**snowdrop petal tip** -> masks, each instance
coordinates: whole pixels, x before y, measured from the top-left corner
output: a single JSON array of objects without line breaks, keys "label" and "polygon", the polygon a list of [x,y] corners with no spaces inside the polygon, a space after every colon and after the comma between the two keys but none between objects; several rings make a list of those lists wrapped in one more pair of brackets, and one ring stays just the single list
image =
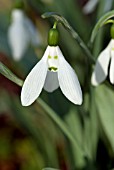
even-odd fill
[{"label": "snowdrop petal tip", "polygon": [[92,85],[96,86],[103,82],[106,78],[108,74],[108,67],[110,59],[110,49],[112,42],[109,43],[109,44],[99,55],[94,69],[91,80]]},{"label": "snowdrop petal tip", "polygon": [[101,83],[97,81],[99,80],[97,80],[95,72],[93,72],[91,79],[91,83],[93,86],[97,86]]},{"label": "snowdrop petal tip", "polygon": [[113,85],[114,83],[114,50],[112,48],[111,53],[111,58],[110,69],[109,78],[110,76],[110,81]]}]

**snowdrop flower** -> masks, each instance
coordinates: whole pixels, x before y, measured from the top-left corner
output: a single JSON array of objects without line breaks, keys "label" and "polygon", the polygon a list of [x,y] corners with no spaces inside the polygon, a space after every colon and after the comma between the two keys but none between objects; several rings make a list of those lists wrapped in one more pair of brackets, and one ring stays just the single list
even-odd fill
[{"label": "snowdrop flower", "polygon": [[24,12],[20,9],[14,9],[12,12],[12,22],[10,26],[9,25],[8,33],[8,37],[9,43],[12,53],[13,57],[16,61],[20,60],[23,56],[28,47],[28,46],[30,43],[34,45],[38,45],[40,42],[40,36],[38,32],[33,24],[30,19],[25,16]]},{"label": "snowdrop flower", "polygon": [[[89,14],[93,12],[94,11],[96,7],[99,2],[99,0],[88,0],[88,1],[85,5],[83,9],[83,11],[85,14]],[[103,1],[105,1],[104,4],[104,5],[103,9],[104,7],[103,12],[104,13],[110,10],[112,6],[113,0],[108,0],[110,1],[105,0]]]},{"label": "snowdrop flower", "polygon": [[108,70],[109,64],[110,62],[109,75],[110,81],[113,85],[114,83],[114,39],[111,39],[111,40],[106,48],[99,54],[95,67],[94,71],[92,75],[91,81],[94,86],[96,86],[103,82],[106,78],[108,74]]},{"label": "snowdrop flower", "polygon": [[86,14],[92,13],[94,10],[98,2],[98,0],[89,0],[86,4],[83,9],[83,12]]},{"label": "snowdrop flower", "polygon": [[23,85],[21,93],[21,101],[23,106],[28,106],[32,104],[39,96],[43,88],[48,92],[52,92],[58,88],[60,85],[60,88],[62,92],[66,97],[68,99],[73,103],[76,104],[81,105],[82,101],[82,93],[80,85],[77,77],[74,71],[67,61],[65,59],[58,45],[58,33],[57,29],[53,28],[52,28],[49,33],[48,40],[48,45],[44,54],[42,58],[34,67],[28,75]]}]

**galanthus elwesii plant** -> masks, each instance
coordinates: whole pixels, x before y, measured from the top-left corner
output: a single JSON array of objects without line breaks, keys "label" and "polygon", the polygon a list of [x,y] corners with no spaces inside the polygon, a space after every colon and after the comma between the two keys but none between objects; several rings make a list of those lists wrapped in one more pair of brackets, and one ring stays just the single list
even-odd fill
[{"label": "galanthus elwesii plant", "polygon": [[109,78],[111,83],[114,84],[114,25],[112,25],[111,28],[111,39],[107,47],[99,54],[94,70],[92,74],[92,76],[91,81],[94,86],[96,86],[103,82],[106,78],[108,74],[108,67],[109,69]]},{"label": "galanthus elwesii plant", "polygon": [[22,58],[26,51],[29,45],[30,44],[34,46],[38,46],[41,41],[40,35],[38,31],[35,27],[31,20],[27,17],[22,9],[13,9],[12,12],[11,16],[12,20],[11,24],[8,29],[8,35],[9,45],[11,49],[12,55],[14,59],[14,60],[18,61]]},{"label": "galanthus elwesii plant", "polygon": [[34,67],[28,75],[23,85],[21,93],[21,101],[23,106],[28,106],[32,104],[39,96],[41,92],[43,87],[48,92],[52,92],[58,88],[59,87],[68,100],[69,99],[72,103],[80,105],[82,104],[82,93],[80,85],[76,74],[72,68],[69,64],[65,59],[58,45],[59,34],[57,28],[56,30],[56,25],[57,23],[55,21],[54,27],[49,31],[48,40],[48,46],[42,58]]},{"label": "galanthus elwesii plant", "polygon": [[[114,170],[114,19],[114,5],[114,1],[100,0],[90,0],[89,3],[93,2],[95,13],[87,16],[83,13],[83,1],[67,0],[63,7],[63,1],[59,0],[55,2],[51,0],[47,2],[34,0],[29,1],[23,0],[17,0],[19,4],[23,1],[24,6],[17,9],[17,5],[12,11],[12,22],[9,28],[8,33],[13,56],[17,60],[24,56],[26,49],[27,53],[26,58],[17,63],[10,59],[4,60],[6,55],[10,55],[9,50],[7,47],[6,35],[4,19],[0,26],[0,57],[2,61],[0,63],[0,73],[9,79],[5,91],[4,84],[5,78],[1,76],[0,93],[0,109],[2,114],[7,113],[8,116],[15,117],[19,125],[22,125],[23,135],[18,134],[19,142],[16,140],[19,144],[19,148],[13,148],[14,156],[18,167],[17,159],[23,154],[23,148],[27,149],[27,153],[22,161],[22,166],[20,169],[26,170],[30,169],[45,170]],[[43,36],[42,39],[45,43],[45,33],[49,30],[47,40],[47,47],[43,42],[41,48],[27,49],[30,43],[33,44],[38,44],[38,39],[36,28],[31,25],[31,21],[28,19],[23,11],[25,8],[29,15],[39,26]],[[25,162],[29,155],[25,142],[20,145],[22,138],[29,144],[27,135],[32,142],[33,152],[30,148],[30,153],[32,156],[32,160],[28,162],[28,167]],[[7,146],[7,139],[11,144],[12,138],[8,135],[5,141]],[[81,82],[81,86],[75,70],[77,70]],[[7,116],[5,120],[2,118],[3,123],[7,124]],[[4,132],[0,131],[0,139],[1,140]],[[38,53],[38,59],[35,58],[34,52]],[[52,11],[53,8],[56,12],[43,12],[47,10]],[[110,7],[110,11],[105,13],[106,8]],[[14,70],[19,76],[15,75],[11,70]],[[9,143],[7,151],[9,160]],[[1,149],[4,144],[4,140],[0,145]],[[15,129],[11,135],[15,136]],[[54,20],[54,25],[49,29],[51,25]],[[13,83],[20,87],[15,87]],[[7,66],[3,65],[6,61]],[[0,22],[2,17],[3,13],[0,17]],[[18,154],[16,158],[14,153]],[[1,159],[0,161],[0,170],[1,168]],[[60,14],[64,13],[65,17]],[[24,77],[24,81],[20,77]],[[41,52],[43,55],[40,57]],[[39,18],[41,14],[41,20]],[[64,50],[63,54],[61,50]],[[72,68],[72,62],[74,69]],[[11,162],[13,157],[11,156]],[[112,24],[107,26],[107,24]],[[30,68],[32,68],[29,73]],[[21,87],[21,92],[19,93]]]}]

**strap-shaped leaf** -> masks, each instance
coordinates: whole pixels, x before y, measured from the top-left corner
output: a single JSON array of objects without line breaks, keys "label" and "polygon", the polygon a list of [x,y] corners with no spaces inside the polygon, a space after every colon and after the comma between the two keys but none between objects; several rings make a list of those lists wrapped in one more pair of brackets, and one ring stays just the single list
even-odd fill
[{"label": "strap-shaped leaf", "polygon": [[13,82],[20,86],[22,86],[23,82],[21,79],[20,79],[9,70],[4,64],[0,62],[0,73]]},{"label": "strap-shaped leaf", "polygon": [[105,134],[105,138],[104,138],[105,140],[106,136],[111,145],[113,152],[114,150],[114,91],[112,89],[105,85],[99,85],[101,86],[97,86],[99,87],[95,89],[95,100],[97,107],[98,112],[100,120],[101,126]]},{"label": "strap-shaped leaf", "polygon": [[113,11],[108,12],[101,17],[98,21],[93,29],[90,40],[91,43],[93,43],[95,37],[100,28],[107,23],[107,22],[110,18],[114,17],[114,10],[111,10]]}]

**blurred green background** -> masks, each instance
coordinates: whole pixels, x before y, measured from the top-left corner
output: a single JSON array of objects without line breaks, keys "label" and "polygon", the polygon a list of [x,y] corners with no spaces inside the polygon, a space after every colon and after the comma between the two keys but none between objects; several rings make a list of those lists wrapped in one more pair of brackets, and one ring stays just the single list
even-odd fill
[{"label": "blurred green background", "polygon": [[[93,88],[90,82],[92,66],[88,59],[83,52],[79,45],[60,23],[58,27],[60,34],[60,46],[66,59],[72,66],[75,70],[78,76],[82,88],[84,101],[82,106],[76,106],[69,102],[63,95],[59,89],[52,93],[48,93],[43,90],[41,96],[40,96],[44,102],[44,105],[39,102],[35,103],[31,106],[25,108],[21,106],[20,97],[21,88],[0,74],[0,170],[40,170],[46,167],[50,167],[63,170],[111,170],[114,166],[114,87],[108,83],[108,78],[105,83],[96,88]],[[87,1],[83,0],[24,0],[24,10],[26,14],[33,21],[41,35],[41,44],[37,47],[34,48],[30,45],[23,57],[19,62],[14,61],[8,42],[7,32],[11,21],[11,11],[12,11],[17,0],[0,0],[0,61],[10,69],[15,75],[24,80],[26,76],[34,65],[35,65],[42,56],[47,45],[47,37],[49,29],[53,26],[54,19],[51,18],[43,20],[40,15],[45,12],[52,11],[57,12],[65,17],[73,28],[77,31],[85,43],[90,49],[95,59],[96,59],[99,53],[108,43],[110,39],[110,35],[109,30],[110,26],[108,25],[101,28],[95,40],[94,44],[90,45],[89,42],[92,30],[98,19],[106,12],[113,9],[114,5],[113,0],[110,7],[106,0],[99,0],[97,5],[92,13],[88,14],[84,13],[83,8]],[[45,103],[51,108],[54,113],[62,122],[68,130],[75,142],[70,141],[68,136],[61,129],[52,119],[47,112],[51,112],[45,106]]]}]

